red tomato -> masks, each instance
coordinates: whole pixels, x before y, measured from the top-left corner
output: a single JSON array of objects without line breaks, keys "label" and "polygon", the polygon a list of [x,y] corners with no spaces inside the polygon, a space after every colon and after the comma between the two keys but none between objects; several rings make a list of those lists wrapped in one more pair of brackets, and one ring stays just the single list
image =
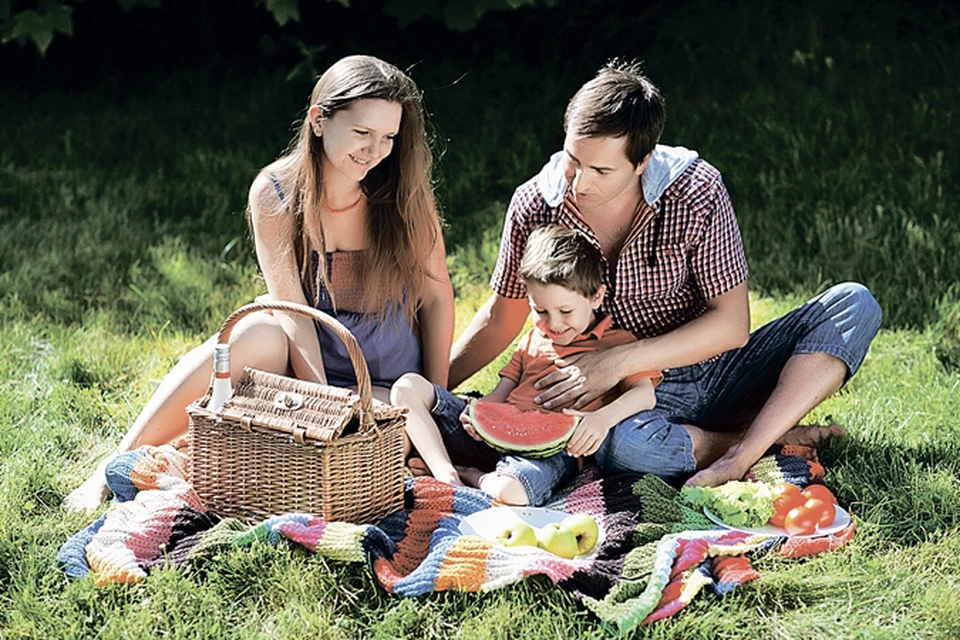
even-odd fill
[{"label": "red tomato", "polygon": [[785,514],[782,515],[775,513],[775,515],[770,518],[768,522],[771,525],[779,527],[783,527],[785,522]]},{"label": "red tomato", "polygon": [[801,492],[797,486],[788,482],[780,482],[772,487],[772,492],[778,497],[785,494],[800,494]]},{"label": "red tomato", "polygon": [[826,486],[819,484],[812,484],[802,491],[802,495],[809,499],[814,498],[822,500],[833,504],[837,504],[837,500],[830,490]]},{"label": "red tomato", "polygon": [[786,486],[779,493],[773,504],[775,511],[775,515],[768,521],[775,526],[783,527],[787,513],[792,509],[803,505],[806,500],[802,495],[797,487],[789,483],[782,483],[774,488],[775,494],[779,488]]},{"label": "red tomato", "polygon": [[817,518],[819,527],[826,527],[832,524],[836,515],[836,509],[833,503],[817,498],[810,498],[805,502],[803,506],[814,514]]},{"label": "red tomato", "polygon": [[818,527],[818,515],[812,512],[804,506],[800,506],[793,509],[786,515],[784,527],[789,535],[809,535],[815,533]]}]

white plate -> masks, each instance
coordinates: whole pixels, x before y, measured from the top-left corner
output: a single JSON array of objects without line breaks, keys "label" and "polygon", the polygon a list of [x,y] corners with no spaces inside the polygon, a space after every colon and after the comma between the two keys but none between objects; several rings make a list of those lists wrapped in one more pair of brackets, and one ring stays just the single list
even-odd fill
[{"label": "white plate", "polygon": [[[486,539],[495,542],[502,531],[511,524],[522,521],[535,529],[539,529],[551,523],[558,523],[571,514],[563,511],[542,508],[526,507],[494,507],[477,512],[466,517],[460,522],[459,527],[460,532],[465,535],[475,535]],[[577,557],[581,558],[590,557],[600,547],[605,537],[603,527],[600,527],[599,538],[592,553]],[[514,547],[518,549],[523,547]]]},{"label": "white plate", "polygon": [[[728,524],[704,507],[703,511],[707,518],[713,522],[725,528],[746,533],[779,536],[786,536],[790,537],[784,528],[768,524],[761,527],[750,528],[733,526]],[[837,504],[834,521],[828,527],[823,527],[813,534],[792,536],[793,537],[808,538],[819,537],[835,533],[844,529],[850,522],[850,517],[847,511]]]}]

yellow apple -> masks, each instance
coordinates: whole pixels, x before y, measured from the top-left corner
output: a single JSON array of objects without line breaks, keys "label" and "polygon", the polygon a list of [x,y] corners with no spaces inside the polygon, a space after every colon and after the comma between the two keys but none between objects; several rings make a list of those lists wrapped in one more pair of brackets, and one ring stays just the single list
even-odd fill
[{"label": "yellow apple", "polygon": [[595,519],[587,514],[580,513],[569,515],[561,521],[560,526],[569,529],[575,536],[577,541],[578,555],[583,555],[589,553],[595,546],[599,537],[599,528]]},{"label": "yellow apple", "polygon": [[507,547],[526,546],[538,546],[537,536],[533,528],[525,522],[517,521],[504,528],[497,537],[497,542]]},{"label": "yellow apple", "polygon": [[568,559],[574,558],[577,554],[577,539],[573,532],[557,523],[552,523],[543,527],[537,534],[538,542],[540,547],[555,555]]}]

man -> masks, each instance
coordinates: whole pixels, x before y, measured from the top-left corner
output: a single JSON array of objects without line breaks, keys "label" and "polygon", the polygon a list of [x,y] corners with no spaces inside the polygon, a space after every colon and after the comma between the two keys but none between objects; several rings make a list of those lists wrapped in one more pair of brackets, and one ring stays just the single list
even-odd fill
[{"label": "man", "polygon": [[[670,481],[712,486],[742,477],[775,441],[816,444],[823,436],[843,433],[839,427],[795,427],[797,422],[856,373],[881,322],[881,309],[867,289],[853,282],[836,286],[784,316],[749,334],[748,272],[740,234],[729,196],[718,171],[687,148],[657,145],[665,123],[665,105],[658,89],[631,64],[609,62],[571,98],[564,117],[565,143],[536,177],[516,189],[506,216],[498,261],[491,283],[494,292],[453,347],[450,374],[451,389],[481,368],[507,347],[521,329],[530,310],[515,273],[529,233],[537,226],[556,222],[583,232],[605,257],[607,293],[602,308],[617,324],[638,336],[635,343],[559,361],[560,370],[541,379],[538,402],[551,409],[581,407],[614,387],[622,379],[640,371],[665,370],[664,382],[656,390],[657,407],[636,414],[613,428],[596,454],[597,463],[607,472],[634,471],[654,473]],[[540,474],[577,464],[563,457],[530,472]]]}]

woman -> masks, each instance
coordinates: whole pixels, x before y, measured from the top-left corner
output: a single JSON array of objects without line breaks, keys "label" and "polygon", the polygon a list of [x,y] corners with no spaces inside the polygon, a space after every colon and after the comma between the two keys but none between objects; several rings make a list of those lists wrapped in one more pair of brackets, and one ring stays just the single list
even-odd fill
[{"label": "woman", "polygon": [[[453,328],[453,295],[447,271],[440,223],[431,188],[432,159],[426,139],[420,93],[413,81],[396,67],[370,56],[349,56],[335,63],[318,80],[299,131],[283,156],[260,171],[249,192],[248,211],[258,259],[271,298],[313,306],[335,316],[355,334],[368,363],[376,397],[387,401],[392,383],[406,372],[419,372],[436,384],[446,387]],[[234,381],[245,366],[339,386],[356,386],[350,359],[338,338],[303,316],[264,312],[242,318],[230,336]],[[143,445],[162,445],[187,431],[186,405],[204,394],[210,379],[215,336],[186,355],[165,378],[114,453],[99,464],[95,473],[63,501],[67,509],[92,512],[107,496],[104,467],[115,455]]]}]

